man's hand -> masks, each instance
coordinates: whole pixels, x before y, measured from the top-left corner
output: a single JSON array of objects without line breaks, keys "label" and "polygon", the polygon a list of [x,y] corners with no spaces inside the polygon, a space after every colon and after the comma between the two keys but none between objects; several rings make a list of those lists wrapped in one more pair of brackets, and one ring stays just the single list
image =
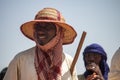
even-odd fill
[{"label": "man's hand", "polygon": [[95,73],[91,74],[93,75],[88,75],[86,79],[87,80],[105,80],[103,78]]},{"label": "man's hand", "polygon": [[104,78],[103,77],[100,69],[99,66],[94,63],[90,63],[92,64],[88,64],[86,67],[86,69],[93,72],[93,73],[87,76],[86,80],[104,80]]}]

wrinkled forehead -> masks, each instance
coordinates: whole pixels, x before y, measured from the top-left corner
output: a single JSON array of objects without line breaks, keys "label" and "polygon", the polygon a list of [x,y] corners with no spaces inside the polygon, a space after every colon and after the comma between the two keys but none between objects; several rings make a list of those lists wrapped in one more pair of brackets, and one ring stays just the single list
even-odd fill
[{"label": "wrinkled forehead", "polygon": [[83,56],[98,56],[99,57],[100,56],[101,58],[102,55],[98,53],[94,53],[90,52],[92,53],[87,53]]},{"label": "wrinkled forehead", "polygon": [[103,55],[101,53],[93,52],[89,52],[85,53],[85,56],[87,54],[92,55]]}]

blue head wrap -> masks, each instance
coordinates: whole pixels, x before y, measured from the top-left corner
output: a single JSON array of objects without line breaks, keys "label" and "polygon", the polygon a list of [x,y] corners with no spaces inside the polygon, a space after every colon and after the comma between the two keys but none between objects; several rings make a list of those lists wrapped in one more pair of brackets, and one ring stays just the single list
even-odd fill
[{"label": "blue head wrap", "polygon": [[[100,68],[103,76],[105,80],[108,80],[108,77],[109,67],[106,61],[107,61],[107,55],[103,48],[99,45],[95,43],[93,44],[92,44],[88,46],[84,49],[83,56],[83,58],[85,66],[86,66],[86,63],[84,58],[86,53],[93,53],[100,54],[102,57],[100,64]],[[86,70],[84,74],[86,77],[88,74],[88,73]]]}]

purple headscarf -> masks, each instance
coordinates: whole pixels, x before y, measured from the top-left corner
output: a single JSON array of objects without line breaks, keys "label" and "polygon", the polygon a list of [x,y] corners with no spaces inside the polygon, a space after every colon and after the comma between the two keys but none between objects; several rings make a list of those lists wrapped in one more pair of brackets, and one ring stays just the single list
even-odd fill
[{"label": "purple headscarf", "polygon": [[[102,57],[100,64],[101,65],[99,65],[103,76],[105,80],[108,80],[108,77],[109,67],[106,61],[107,61],[107,55],[103,48],[98,44],[94,43],[90,45],[85,48],[83,54],[83,58],[85,66],[86,66],[85,58],[85,54],[88,53],[93,53],[100,54]],[[86,70],[84,74],[86,77],[88,74],[88,73]]]}]

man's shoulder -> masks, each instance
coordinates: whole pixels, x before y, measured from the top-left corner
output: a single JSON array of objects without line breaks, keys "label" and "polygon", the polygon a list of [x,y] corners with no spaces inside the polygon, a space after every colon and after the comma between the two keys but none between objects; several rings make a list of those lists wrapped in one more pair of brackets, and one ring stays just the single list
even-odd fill
[{"label": "man's shoulder", "polygon": [[17,53],[15,57],[17,58],[18,57],[26,56],[33,55],[35,52],[35,47],[31,47],[33,48],[30,48],[20,52],[18,54]]},{"label": "man's shoulder", "polygon": [[64,58],[63,56],[64,60],[65,61],[70,65],[72,63],[73,59],[71,55],[64,53]]},{"label": "man's shoulder", "polygon": [[64,53],[64,56],[68,59],[73,60],[73,57],[70,55],[66,53]]}]

